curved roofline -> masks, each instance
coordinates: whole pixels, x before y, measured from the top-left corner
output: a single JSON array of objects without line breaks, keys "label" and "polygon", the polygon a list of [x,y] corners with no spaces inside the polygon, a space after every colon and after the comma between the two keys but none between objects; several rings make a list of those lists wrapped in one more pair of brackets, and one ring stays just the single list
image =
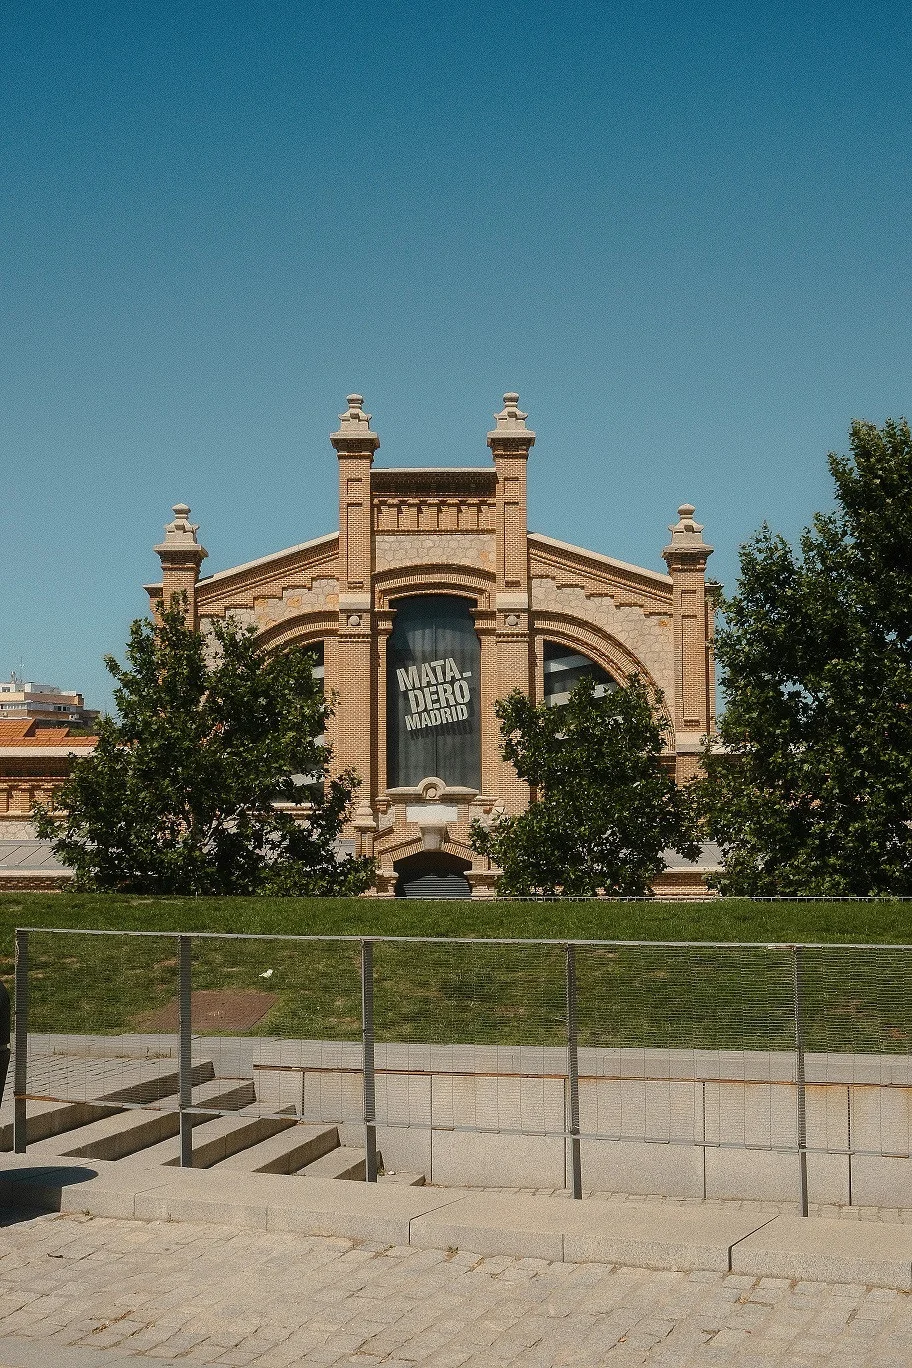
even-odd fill
[{"label": "curved roofline", "polygon": [[625,572],[648,578],[666,587],[671,587],[673,582],[670,575],[631,564],[539,533],[528,532],[529,541],[536,541],[552,547],[568,551],[583,557]]}]

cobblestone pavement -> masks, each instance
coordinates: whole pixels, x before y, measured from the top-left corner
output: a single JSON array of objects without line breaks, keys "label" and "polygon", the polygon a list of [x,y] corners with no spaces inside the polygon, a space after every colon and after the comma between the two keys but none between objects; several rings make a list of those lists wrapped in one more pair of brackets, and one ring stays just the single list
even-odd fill
[{"label": "cobblestone pavement", "polygon": [[830,1368],[908,1368],[912,1361],[912,1296],[887,1290],[709,1273],[676,1273],[403,1248],[209,1226],[7,1214],[0,1229],[0,1366],[66,1368],[147,1361],[284,1368],[300,1364],[336,1368],[494,1368],[514,1364],[526,1368],[626,1368],[633,1365],[678,1368],[826,1365]]}]

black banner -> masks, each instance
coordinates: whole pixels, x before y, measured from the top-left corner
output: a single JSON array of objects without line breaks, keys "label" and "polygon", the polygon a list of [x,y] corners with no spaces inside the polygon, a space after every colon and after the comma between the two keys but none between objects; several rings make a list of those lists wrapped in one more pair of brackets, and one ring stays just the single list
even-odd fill
[{"label": "black banner", "polygon": [[474,628],[471,600],[447,595],[427,595],[396,600],[394,628],[387,647],[387,766],[389,787],[414,786],[430,776],[440,776],[448,785],[481,788],[479,688],[480,684],[480,644]]}]

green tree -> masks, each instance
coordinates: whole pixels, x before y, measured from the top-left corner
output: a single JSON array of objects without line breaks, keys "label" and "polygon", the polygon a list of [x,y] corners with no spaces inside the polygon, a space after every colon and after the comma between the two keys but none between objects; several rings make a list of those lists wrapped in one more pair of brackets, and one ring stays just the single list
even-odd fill
[{"label": "green tree", "polygon": [[473,824],[473,846],[502,869],[497,891],[510,894],[647,895],[650,882],[663,867],[662,850],[669,846],[694,859],[699,848],[692,834],[689,801],[658,760],[667,726],[660,714],[661,698],[652,698],[640,677],[632,676],[626,685],[597,698],[592,679],[582,678],[564,707],[536,706],[519,690],[495,704],[501,727],[503,756],[532,787],[533,801],[522,815],[502,818],[489,827]]},{"label": "green tree", "polygon": [[828,464],[835,483],[836,510],[815,517],[796,550],[765,526],[741,551],[738,592],[723,604],[725,620],[716,640],[726,704],[719,731],[728,754],[706,754],[702,801],[725,857],[720,889],[730,894],[895,894],[912,892],[912,439],[907,421],[888,421],[882,429],[863,421],[851,425],[851,456],[830,454]]},{"label": "green tree", "polygon": [[[57,797],[56,810],[38,809],[36,827],[62,861],[75,870],[79,889],[139,891],[162,894],[252,894],[268,892],[322,895],[361,893],[373,879],[373,861],[337,855],[335,844],[358,782],[351,771],[328,779],[329,748],[319,743],[330,713],[306,649],[294,648],[267,657],[257,649],[252,630],[217,621],[209,639],[186,625],[181,607],[171,606],[156,625],[143,619],[132,623],[125,669],[109,656],[104,663],[116,682],[114,694],[120,719],[102,718],[95,752],[77,762]],[[275,803],[299,803],[306,797],[312,805],[303,823]]]}]

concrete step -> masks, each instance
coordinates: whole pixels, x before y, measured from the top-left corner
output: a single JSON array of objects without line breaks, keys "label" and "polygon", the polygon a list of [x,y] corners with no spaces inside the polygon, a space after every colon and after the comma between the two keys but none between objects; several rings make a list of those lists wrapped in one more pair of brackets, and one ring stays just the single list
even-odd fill
[{"label": "concrete step", "polygon": [[[332,1179],[348,1179],[364,1181],[366,1155],[364,1150],[356,1147],[340,1147],[325,1154],[320,1158],[306,1165],[299,1175],[305,1178]],[[382,1158],[378,1153],[378,1166],[382,1165]]]},{"label": "concrete step", "polygon": [[[177,1071],[150,1063],[145,1075],[129,1084],[101,1094],[97,1100],[73,1101],[29,1100],[27,1104],[27,1141],[29,1145],[73,1130],[118,1113],[121,1103],[149,1103],[177,1093],[179,1084]],[[213,1062],[206,1060],[194,1063],[192,1075],[194,1084],[201,1084],[213,1078]],[[13,1147],[13,1122],[0,1126],[0,1152],[11,1152]]]},{"label": "concrete step", "polygon": [[[159,1110],[131,1109],[94,1122],[66,1135],[47,1139],[29,1148],[36,1156],[51,1155],[105,1159],[117,1159],[177,1134],[179,1130],[179,1114],[175,1104]],[[208,1105],[220,1109],[235,1109],[249,1104],[253,1094],[253,1083],[247,1080],[216,1079],[194,1088],[193,1105]],[[190,1124],[197,1125],[210,1119],[205,1113],[194,1113]]]},{"label": "concrete step", "polygon": [[426,1175],[419,1173],[404,1172],[394,1171],[379,1175],[378,1182],[388,1184],[396,1184],[404,1186],[424,1186],[426,1182]]},{"label": "concrete step", "polygon": [[[136,1103],[150,1105],[172,1095],[177,1095],[179,1088],[179,1071],[172,1066],[163,1067],[159,1064],[149,1064],[149,1078],[142,1078],[120,1088],[105,1092],[99,1100],[113,1102]],[[191,1067],[191,1081],[195,1087],[213,1080],[215,1071],[211,1059],[195,1061]]]},{"label": "concrete step", "polygon": [[[296,1116],[261,1116],[258,1103],[226,1116],[219,1116],[203,1121],[193,1128],[193,1168],[206,1169],[268,1139],[278,1137],[281,1133],[296,1125]],[[121,1160],[122,1164],[137,1167],[178,1166],[180,1162],[180,1136],[176,1134],[150,1147],[137,1151]]]},{"label": "concrete step", "polygon": [[[28,1100],[27,1105],[26,1135],[29,1148],[34,1144],[121,1112],[122,1108],[118,1105],[95,1103],[64,1103],[52,1101],[36,1101]],[[0,1152],[11,1152],[13,1148],[13,1124],[11,1120],[0,1128]]]},{"label": "concrete step", "polygon": [[218,1171],[274,1173],[272,1174],[292,1174],[339,1147],[338,1127],[296,1121],[293,1127],[262,1141],[219,1162]]}]

